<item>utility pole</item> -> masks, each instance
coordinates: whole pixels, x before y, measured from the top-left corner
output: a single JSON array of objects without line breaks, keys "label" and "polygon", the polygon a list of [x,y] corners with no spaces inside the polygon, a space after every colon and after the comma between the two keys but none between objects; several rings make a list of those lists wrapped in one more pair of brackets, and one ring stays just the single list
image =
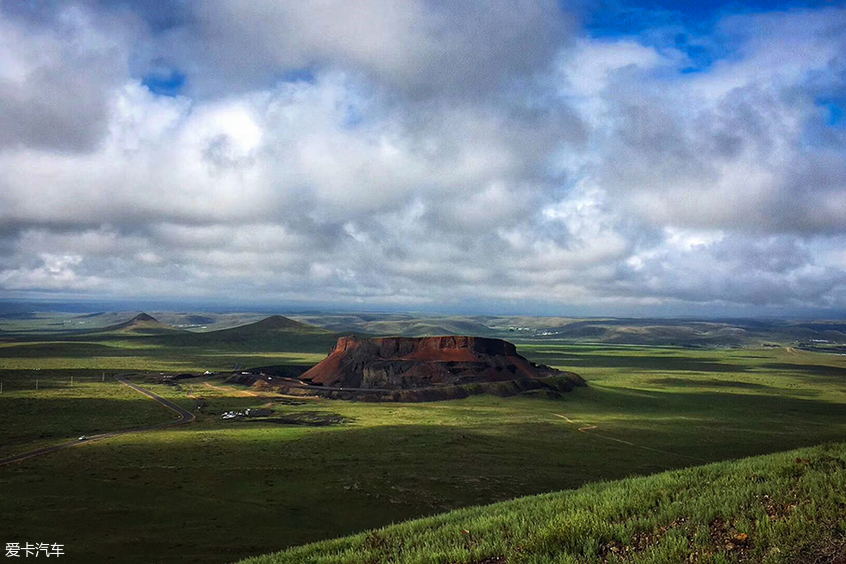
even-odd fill
[{"label": "utility pole", "polygon": [[70,380],[70,385],[73,386],[73,375],[71,375]]},{"label": "utility pole", "polygon": [[105,374],[103,371],[102,376],[101,382],[104,382],[105,378]]},{"label": "utility pole", "polygon": [[36,377],[36,384],[35,388],[37,392],[38,389],[38,380]]}]

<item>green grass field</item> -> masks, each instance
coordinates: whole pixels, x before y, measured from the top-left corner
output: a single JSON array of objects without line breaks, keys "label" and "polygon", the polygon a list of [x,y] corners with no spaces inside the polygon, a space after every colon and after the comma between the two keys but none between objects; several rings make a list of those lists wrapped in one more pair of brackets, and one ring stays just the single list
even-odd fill
[{"label": "green grass field", "polygon": [[521,563],[651,563],[689,562],[723,564],[734,562],[777,563],[791,562],[838,563],[846,554],[846,443],[841,443],[765,456],[586,486],[581,489],[537,496],[458,511],[370,531],[350,537],[299,547],[280,553],[244,560],[241,564],[367,564],[372,562],[481,564]]},{"label": "green grass field", "polygon": [[117,382],[109,375],[102,384],[100,379],[82,370],[74,373],[41,374],[37,377],[39,390],[34,389],[34,378],[4,375],[4,391],[0,398],[0,412],[3,418],[3,424],[0,428],[0,458],[10,456],[84,435],[127,429],[168,421],[173,417],[160,406]]},{"label": "green grass field", "polygon": [[[518,346],[529,359],[581,373],[590,383],[557,401],[529,395],[506,398],[483,396],[440,403],[384,404],[252,396],[223,384],[222,379],[184,380],[172,388],[138,377],[137,382],[191,409],[203,404],[198,421],[186,427],[115,437],[0,468],[0,529],[6,542],[64,542],[69,562],[230,561],[451,510],[613,480],[846,439],[846,357],[781,348],[689,349],[532,342]],[[168,345],[161,336],[110,336],[8,341],[0,345],[1,414],[0,457],[84,434],[165,422],[173,415],[154,402],[109,379],[111,373],[140,370],[172,372],[280,364],[309,364],[321,360],[323,341],[303,348],[301,342],[262,338],[254,348],[247,340],[228,348],[220,339],[208,347]],[[275,421],[221,421],[224,411],[265,406]],[[323,427],[301,423],[331,421]]]}]

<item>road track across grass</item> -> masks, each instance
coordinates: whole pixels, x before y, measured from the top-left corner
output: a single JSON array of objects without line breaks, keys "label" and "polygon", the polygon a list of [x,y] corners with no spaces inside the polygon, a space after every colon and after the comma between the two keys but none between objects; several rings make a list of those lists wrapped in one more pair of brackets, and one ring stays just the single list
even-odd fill
[{"label": "road track across grass", "polygon": [[133,374],[126,374],[114,375],[117,381],[156,401],[180,416],[177,420],[154,425],[92,435],[84,440],[72,440],[60,444],[42,448],[5,458],[0,459],[0,467],[23,461],[29,459],[68,448],[126,434],[151,431],[163,428],[190,423],[196,419],[195,415],[189,411],[166,399],[127,380],[126,377]]},{"label": "road track across grass", "polygon": [[[600,438],[612,441],[636,448],[684,458],[701,462],[709,462],[700,458],[655,448],[639,445],[631,442],[597,433],[588,433],[588,431],[592,431],[598,428],[596,425],[590,424],[578,427],[577,431]],[[552,415],[560,418],[571,424],[579,424],[579,422],[575,421],[564,415],[553,413]]]}]

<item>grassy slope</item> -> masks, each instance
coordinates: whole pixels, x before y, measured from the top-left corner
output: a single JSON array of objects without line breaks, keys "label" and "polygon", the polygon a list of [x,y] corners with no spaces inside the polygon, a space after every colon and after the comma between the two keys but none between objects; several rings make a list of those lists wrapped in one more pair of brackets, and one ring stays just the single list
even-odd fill
[{"label": "grassy slope", "polygon": [[587,486],[577,490],[520,499],[489,506],[472,508],[396,525],[345,538],[318,543],[267,556],[245,560],[242,564],[366,564],[380,562],[413,563],[539,563],[616,562],[645,563],[682,562],[788,562],[805,554],[811,559],[828,544],[842,544],[846,529],[846,447],[841,443],[630,479]]}]

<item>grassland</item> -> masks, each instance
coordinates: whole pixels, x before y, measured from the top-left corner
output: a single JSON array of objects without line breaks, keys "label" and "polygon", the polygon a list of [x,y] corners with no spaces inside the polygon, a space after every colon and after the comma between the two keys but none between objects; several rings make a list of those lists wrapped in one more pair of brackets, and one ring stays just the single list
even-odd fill
[{"label": "grassland", "polygon": [[[85,435],[133,428],[171,420],[171,415],[154,403],[115,381],[110,374],[107,381],[103,372],[99,378],[86,371],[75,371],[68,373],[41,373],[36,377],[4,374],[4,390],[0,398],[0,410],[4,422],[0,429],[0,459]],[[40,389],[34,389],[36,378]]]},{"label": "grassland", "polygon": [[[714,462],[843,440],[846,435],[846,357],[782,348],[702,349],[580,345],[533,341],[520,344],[519,351],[533,360],[582,373],[591,385],[556,401],[530,395],[507,398],[480,396],[458,401],[424,404],[368,404],[314,399],[294,401],[276,396],[258,397],[225,384],[221,378],[180,381],[178,386],[162,386],[150,378],[144,385],[192,410],[201,405],[198,421],[188,427],[112,438],[0,469],[0,530],[10,542],[63,542],[70,562],[233,561],[249,556],[464,507]],[[109,372],[218,370],[261,365],[313,363],[323,358],[325,333],[316,338],[257,335],[242,340],[174,341],[160,335],[101,334],[6,340],[0,347],[1,413],[6,414],[0,443],[7,452],[87,433],[161,422],[171,417],[164,409],[108,379]],[[220,420],[225,410],[264,407],[273,413],[263,420]],[[299,424],[323,420],[335,421],[322,427]]]},{"label": "grassland", "polygon": [[430,518],[408,522],[348,537],[295,548],[276,554],[245,560],[241,564],[368,564],[373,562],[478,564],[483,563],[629,563],[634,564],[684,562],[724,564],[732,562],[776,563],[791,562],[837,563],[846,558],[846,444],[840,443],[737,461],[719,463],[649,476],[586,486],[577,490],[523,498],[498,504],[456,511]]},{"label": "grassland", "polygon": [[139,343],[134,339],[112,339],[93,342],[37,341],[25,343],[0,343],[0,374],[28,371],[34,379],[37,371],[63,372],[68,370],[107,371],[152,371],[175,372],[231,371],[235,366],[260,366],[278,364],[313,364],[323,359],[327,353],[313,350],[239,350],[235,348],[216,348],[214,342],[208,346],[174,346],[170,344],[158,344],[152,341]]}]

